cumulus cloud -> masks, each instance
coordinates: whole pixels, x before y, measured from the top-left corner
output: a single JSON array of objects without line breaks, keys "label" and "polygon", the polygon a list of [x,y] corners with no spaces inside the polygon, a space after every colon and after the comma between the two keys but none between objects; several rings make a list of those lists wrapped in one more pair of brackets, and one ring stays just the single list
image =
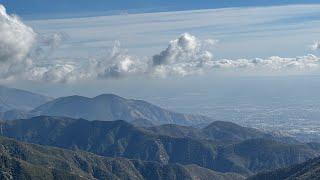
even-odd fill
[{"label": "cumulus cloud", "polygon": [[61,44],[61,42],[67,38],[67,35],[62,33],[55,33],[51,35],[47,35],[41,36],[35,33],[33,29],[22,22],[18,16],[7,14],[5,7],[0,4],[0,36],[1,34],[0,43],[0,79],[4,79],[8,80],[15,79],[19,79],[43,81],[58,82],[68,82],[80,79],[81,75],[73,64],[61,63],[62,64],[41,65],[35,60],[48,55]]},{"label": "cumulus cloud", "polygon": [[89,67],[86,71],[88,75],[89,73],[91,77],[104,78],[118,78],[126,76],[140,74],[145,72],[147,64],[140,59],[136,57],[129,55],[126,51],[121,49],[120,42],[115,42],[111,52],[105,57],[98,59],[94,59],[90,60]]},{"label": "cumulus cloud", "polygon": [[81,80],[105,79],[112,78],[120,78],[145,73],[147,68],[146,66],[147,64],[144,60],[144,62],[140,59],[130,55],[124,50],[120,49],[120,43],[116,42],[113,47],[111,51],[105,56],[98,58],[94,58],[87,61],[86,63],[68,62],[61,60],[57,62],[52,62],[51,64],[41,65],[36,65],[29,69],[26,73],[25,77],[28,77],[29,80],[50,82],[59,83],[64,83],[75,82]]},{"label": "cumulus cloud", "polygon": [[[85,80],[128,77],[143,75],[163,78],[175,76],[185,76],[213,72],[251,73],[258,74],[271,74],[313,72],[320,69],[320,58],[312,54],[304,56],[291,58],[286,58],[275,56],[263,59],[259,58],[249,59],[214,59],[212,53],[202,49],[201,41],[190,35],[193,38],[186,38],[193,42],[185,42],[181,44],[177,43],[177,40],[171,41],[169,45],[165,50],[149,59],[141,59],[130,55],[125,51],[120,49],[120,44],[116,43],[111,52],[105,57],[97,59],[92,59],[84,65],[80,65],[75,63],[59,63],[49,66],[36,66],[31,69],[27,77],[31,78],[32,80],[62,83],[75,82],[81,80]],[[178,38],[178,39],[185,38],[185,34]],[[155,63],[155,58],[159,58]],[[172,47],[173,43],[175,47]]]},{"label": "cumulus cloud", "polygon": [[24,70],[27,66],[31,65],[32,61],[30,61],[27,57],[35,41],[36,37],[36,33],[29,27],[24,24],[17,16],[13,15],[8,15],[6,11],[5,7],[0,4],[0,36],[1,34],[0,43],[0,76],[4,78],[10,78],[10,76]]},{"label": "cumulus cloud", "polygon": [[166,65],[175,64],[183,62],[195,62],[200,61],[202,60],[202,56],[210,52],[205,51],[202,51],[201,41],[196,38],[196,37],[191,35],[187,33],[183,34],[177,39],[170,41],[170,42],[167,48],[159,54],[155,55],[152,60],[153,64],[153,66]]},{"label": "cumulus cloud", "polygon": [[[214,45],[218,41],[210,40],[206,40],[202,41],[195,37],[187,33],[185,33],[178,38],[170,42],[167,48],[152,58],[152,67],[149,71],[155,76],[166,77],[174,75],[179,76],[184,76],[196,74],[200,74],[206,72],[245,72],[259,74],[275,73],[279,74],[283,73],[285,74],[313,72],[320,69],[320,58],[311,54],[309,55],[291,58],[285,58],[277,56],[273,56],[268,58],[238,59],[214,59],[213,54],[207,50],[207,43]],[[320,45],[316,44],[313,48],[320,49]]]},{"label": "cumulus cloud", "polygon": [[207,51],[203,44],[208,43],[212,44],[215,42],[212,40],[207,40],[206,42],[202,41],[191,35],[187,33],[184,33],[178,38],[170,42],[167,48],[157,55],[153,56],[152,61],[152,69],[153,74],[161,76],[174,75],[179,75],[184,76],[190,74],[203,72],[202,71],[206,68],[208,63],[213,60],[213,56],[211,52]]}]

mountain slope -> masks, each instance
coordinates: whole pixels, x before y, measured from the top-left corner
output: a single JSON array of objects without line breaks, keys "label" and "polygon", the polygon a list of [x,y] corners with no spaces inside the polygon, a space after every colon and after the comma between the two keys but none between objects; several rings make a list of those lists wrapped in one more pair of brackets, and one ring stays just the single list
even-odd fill
[{"label": "mountain slope", "polygon": [[300,143],[293,138],[287,137],[277,136],[265,133],[253,128],[243,127],[231,122],[216,121],[203,128],[196,128],[189,126],[184,126],[172,124],[159,125],[159,126],[146,127],[145,129],[153,133],[167,136],[178,137],[185,137],[199,139],[205,139],[213,141],[219,143],[228,144],[235,143],[246,140],[250,139],[263,138],[277,141],[282,142],[295,144]]},{"label": "mountain slope", "polygon": [[[194,179],[195,176],[201,179],[208,176],[215,177],[220,180],[239,179],[244,179],[242,176],[234,174],[225,174],[219,173],[193,165],[189,167],[185,167],[181,165],[175,164],[162,165],[155,162],[146,162],[138,160],[130,160],[122,158],[110,158],[98,156],[90,153],[79,151],[73,151],[50,147],[46,147],[37,145],[24,143],[3,137],[0,137],[0,179],[8,179],[12,178],[17,179],[97,179],[106,179],[115,180],[126,179],[130,180],[157,179]],[[188,171],[188,169],[192,169],[192,171]]]},{"label": "mountain slope", "polygon": [[119,119],[124,120],[131,122],[137,119],[145,119],[150,121],[155,124],[182,124],[186,125],[197,124],[203,122],[210,122],[211,119],[203,116],[193,115],[188,115],[169,111],[156,106],[144,101],[127,99],[111,94],[105,94],[93,98],[89,98],[80,96],[76,96],[62,97],[42,105],[30,112],[33,114],[40,115],[55,116],[59,116],[75,118],[82,118],[90,120],[102,120],[106,121],[119,120]]},{"label": "mountain slope", "polygon": [[[146,132],[124,121],[88,121],[81,119],[77,119],[41,116],[29,119],[21,120],[8,121],[2,124],[2,135],[19,140],[39,144],[53,146],[70,149],[79,149],[91,152],[100,155],[111,157],[125,157],[129,158],[156,161],[163,163],[177,163],[196,164],[201,165],[204,159],[209,168],[210,163],[215,157],[215,145],[210,143],[188,138],[175,138],[167,136],[160,136]],[[187,152],[183,150],[188,149],[190,150]]]},{"label": "mountain slope", "polygon": [[81,119],[77,119],[41,116],[29,119],[9,121],[1,123],[2,135],[23,141],[40,144],[75,150],[82,150],[109,157],[123,157],[133,159],[137,159],[160,162],[162,164],[178,163],[186,165],[190,164],[194,164],[220,172],[236,172],[245,175],[251,175],[254,173],[295,164],[316,157],[319,153],[318,149],[307,145],[293,144],[287,144],[264,139],[260,140],[250,139],[246,141],[240,141],[234,144],[228,145],[215,141],[186,137],[178,137],[156,134],[142,128],[138,128],[124,121],[88,121]]},{"label": "mountain slope", "polygon": [[276,180],[291,180],[295,179],[296,180],[315,180],[319,179],[320,175],[320,158],[316,158],[303,163],[285,168],[280,169],[273,171],[258,174],[254,176],[247,178],[250,180],[267,180],[271,179]]},{"label": "mountain slope", "polygon": [[184,137],[200,139],[204,139],[206,138],[204,134],[202,134],[201,130],[190,126],[184,126],[173,124],[163,124],[165,125],[154,126],[145,128],[146,130],[156,134],[167,136],[175,137],[180,138]]},{"label": "mountain slope", "polygon": [[0,85],[0,112],[4,112],[10,110],[15,110],[17,109],[27,111],[27,110],[31,110],[36,107],[49,101],[51,98],[37,94],[22,90],[11,88],[6,87]]},{"label": "mountain slope", "polygon": [[231,122],[215,121],[206,127],[202,129],[202,133],[209,139],[220,141],[229,142],[237,142],[249,139],[260,138],[266,138],[271,135],[269,135],[264,133],[256,129],[251,128],[243,127]]},{"label": "mountain slope", "polygon": [[267,169],[271,170],[303,162],[313,157],[320,155],[319,151],[315,151],[306,144],[286,144],[279,142],[274,141],[267,139],[250,139],[239,143],[227,146],[221,150],[217,156],[219,159],[216,160],[216,165],[214,169],[221,172],[235,172],[248,175],[264,171]]}]

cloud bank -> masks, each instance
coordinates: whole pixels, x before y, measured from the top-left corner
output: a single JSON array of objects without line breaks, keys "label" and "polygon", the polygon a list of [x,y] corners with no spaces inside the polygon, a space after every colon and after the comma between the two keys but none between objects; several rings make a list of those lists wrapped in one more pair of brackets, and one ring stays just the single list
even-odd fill
[{"label": "cloud bank", "polygon": [[[260,58],[246,59],[215,59],[213,54],[208,49],[208,41],[210,42],[210,45],[214,45],[216,41],[210,40],[201,40],[190,34],[184,33],[176,39],[170,41],[167,47],[159,53],[149,58],[140,58],[129,55],[126,51],[121,50],[119,41],[115,44],[109,56],[103,58],[91,60],[86,68],[82,68],[75,74],[82,79],[93,79],[116,78],[138,76],[142,75],[147,76],[164,78],[178,76],[182,77],[192,75],[214,72],[250,73],[265,75],[268,74],[284,74],[311,73],[320,70],[320,58],[312,54],[291,58],[287,58],[276,56],[269,57],[264,59]],[[74,72],[68,75],[74,76]]]},{"label": "cloud bank", "polygon": [[[75,60],[62,60],[43,63],[53,51],[57,49],[69,36],[63,33],[57,33],[50,35],[38,35],[32,28],[27,26],[16,15],[8,15],[4,7],[0,4],[0,79],[5,80],[17,79],[58,83],[64,83],[81,81],[99,79],[118,78],[138,76],[145,76],[166,78],[176,76],[186,76],[214,72],[236,72],[241,73],[245,72],[258,74],[291,73],[308,73],[320,70],[320,58],[314,55],[309,55],[291,58],[286,58],[275,56],[263,59],[259,58],[247,59],[215,59],[210,47],[216,44],[217,40],[208,39],[202,40],[188,33],[184,33],[177,38],[169,42],[168,46],[158,53],[151,57],[140,58],[129,54],[126,50],[121,49],[120,42],[116,42],[108,54],[102,57],[88,59],[85,63],[81,63]],[[320,49],[319,43],[315,43],[312,47],[315,50]]]},{"label": "cloud bank", "polygon": [[173,75],[184,76],[209,72],[242,72],[259,74],[276,73],[280,74],[283,73],[301,73],[312,72],[320,69],[320,58],[311,54],[305,56],[290,58],[285,58],[277,56],[273,56],[265,59],[260,58],[248,59],[215,59],[212,53],[206,49],[205,43],[209,41],[212,45],[215,40],[206,40],[202,41],[187,33],[181,35],[178,39],[171,41],[166,49],[152,58],[152,67],[151,71],[154,75],[162,77],[172,76]]}]

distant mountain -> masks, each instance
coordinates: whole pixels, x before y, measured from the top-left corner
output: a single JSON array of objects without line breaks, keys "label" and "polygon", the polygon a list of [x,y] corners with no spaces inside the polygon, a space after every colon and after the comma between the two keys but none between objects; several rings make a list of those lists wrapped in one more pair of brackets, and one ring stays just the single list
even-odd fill
[{"label": "distant mountain", "polygon": [[33,109],[38,106],[47,102],[52,99],[52,98],[26,91],[12,88],[5,87],[0,85],[0,112],[3,112],[11,110],[17,110],[28,111]]},{"label": "distant mountain", "polygon": [[204,179],[207,177],[213,177],[218,180],[236,180],[245,179],[242,176],[229,173],[225,174],[212,171],[195,165],[185,166],[174,164],[163,165],[156,162],[148,162],[137,160],[132,160],[121,158],[110,158],[98,156],[93,154],[81,151],[73,151],[24,143],[3,137],[0,137],[0,179],[45,179],[47,180],[54,179],[58,180],[63,179],[72,179],[76,180],[85,179],[102,179],[119,180],[121,179],[136,180],[170,179],[175,180],[185,179],[190,180],[195,179]]},{"label": "distant mountain", "polygon": [[[312,146],[305,144],[287,144],[267,139],[250,139],[230,144],[223,143],[222,140],[218,141],[213,141],[209,139],[196,138],[183,135],[184,129],[172,136],[168,135],[158,134],[147,129],[136,127],[124,121],[90,121],[79,119],[40,116],[31,119],[7,121],[0,123],[2,135],[19,140],[42,145],[46,145],[75,150],[82,150],[109,157],[121,157],[151,161],[155,161],[164,164],[178,163],[186,165],[193,164],[220,172],[235,172],[246,176],[251,175],[257,172],[283,167],[304,161],[317,156],[320,152],[317,146]],[[222,130],[222,125],[220,131],[226,132],[228,130]]]},{"label": "distant mountain", "polygon": [[120,120],[124,120],[131,122],[137,119],[145,119],[152,122],[154,124],[181,124],[186,125],[197,124],[205,122],[209,122],[213,120],[205,116],[195,115],[190,115],[172,112],[159,107],[144,101],[138,100],[127,99],[111,94],[104,94],[93,98],[89,98],[80,96],[72,96],[59,98],[42,105],[38,107],[29,113],[38,115],[55,116],[59,116],[75,118],[82,118],[90,120],[100,120],[105,121]]},{"label": "distant mountain", "polygon": [[277,170],[258,174],[248,178],[248,180],[270,180],[268,179],[277,180],[318,180],[320,176],[320,158],[316,158],[306,162]]}]

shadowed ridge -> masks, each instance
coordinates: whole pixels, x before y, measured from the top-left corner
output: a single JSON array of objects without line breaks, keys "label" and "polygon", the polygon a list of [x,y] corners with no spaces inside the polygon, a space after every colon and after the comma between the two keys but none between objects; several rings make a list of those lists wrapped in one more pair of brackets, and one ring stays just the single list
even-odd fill
[{"label": "shadowed ridge", "polygon": [[165,179],[183,179],[190,180],[196,177],[203,179],[207,177],[217,176],[219,180],[229,180],[230,178],[238,180],[244,179],[244,177],[234,174],[226,174],[215,172],[211,170],[194,166],[192,172],[188,171],[189,167],[177,164],[172,164],[164,165],[157,162],[134,160],[123,158],[112,158],[99,156],[83,151],[74,151],[58,148],[57,148],[25,143],[8,138],[0,137],[0,179],[40,179],[52,180],[61,179],[71,179],[75,180],[90,179],[108,179],[112,180],[127,179],[142,180]]}]

